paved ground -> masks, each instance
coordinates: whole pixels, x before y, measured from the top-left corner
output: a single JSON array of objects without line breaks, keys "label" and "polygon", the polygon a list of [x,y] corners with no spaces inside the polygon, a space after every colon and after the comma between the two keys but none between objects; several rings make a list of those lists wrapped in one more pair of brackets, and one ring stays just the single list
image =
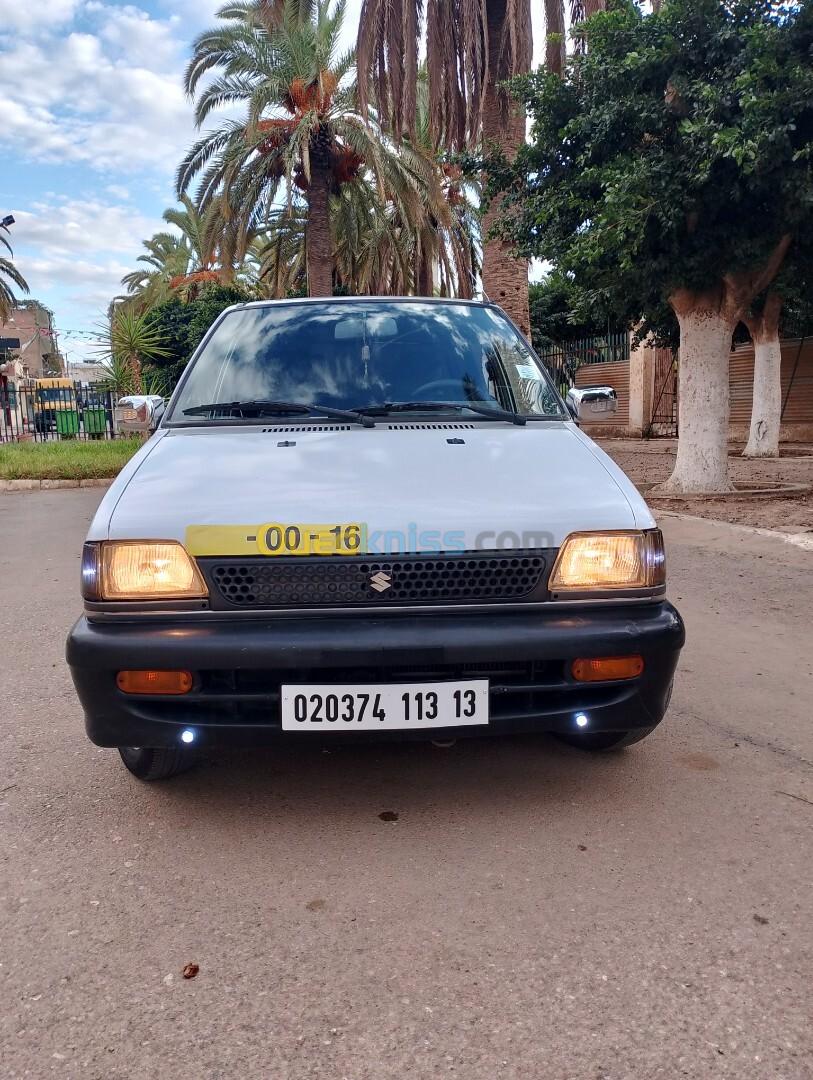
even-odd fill
[{"label": "paved ground", "polygon": [[[77,610],[78,547],[99,493],[79,490],[0,496],[2,691],[0,765],[0,1073],[4,1077],[387,1080],[432,1077],[600,1080],[721,1077],[796,1080],[813,1076],[811,1005],[813,890],[812,554],[776,540],[706,523],[666,520],[673,596],[686,616],[689,635],[670,716],[653,738],[617,757],[591,759],[546,740],[468,743],[448,752],[420,746],[230,755],[164,786],[142,786],[127,775],[113,754],[87,744],[61,653],[64,635]],[[197,979],[180,977],[187,961],[201,965]]]}]

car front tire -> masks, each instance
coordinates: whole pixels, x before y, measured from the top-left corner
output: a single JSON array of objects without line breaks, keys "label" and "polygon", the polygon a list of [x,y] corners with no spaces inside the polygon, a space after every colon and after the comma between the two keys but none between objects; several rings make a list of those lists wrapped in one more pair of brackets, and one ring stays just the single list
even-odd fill
[{"label": "car front tire", "polygon": [[163,780],[188,770],[195,764],[194,752],[184,748],[160,748],[118,747],[120,756],[127,769],[140,780],[148,781]]}]

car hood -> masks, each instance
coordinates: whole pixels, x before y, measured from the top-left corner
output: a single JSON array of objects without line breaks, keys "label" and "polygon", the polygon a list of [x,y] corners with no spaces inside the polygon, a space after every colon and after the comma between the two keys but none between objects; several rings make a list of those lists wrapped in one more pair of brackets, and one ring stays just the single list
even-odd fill
[{"label": "car hood", "polygon": [[373,551],[473,549],[558,547],[568,533],[580,530],[650,528],[655,522],[633,485],[606,455],[570,422],[532,422],[523,427],[490,422],[380,422],[372,429],[341,425],[277,424],[264,428],[248,426],[161,430],[112,486],[94,523],[90,539],[123,538],[184,539],[189,525],[260,525],[264,523],[363,523]]}]

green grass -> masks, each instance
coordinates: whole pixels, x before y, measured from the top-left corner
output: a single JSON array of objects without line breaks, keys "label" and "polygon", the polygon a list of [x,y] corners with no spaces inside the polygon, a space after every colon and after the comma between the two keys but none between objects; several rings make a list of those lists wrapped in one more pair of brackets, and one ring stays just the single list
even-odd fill
[{"label": "green grass", "polygon": [[143,440],[137,437],[92,441],[66,440],[40,443],[32,442],[0,445],[0,479],[68,479],[113,478],[143,444]]}]

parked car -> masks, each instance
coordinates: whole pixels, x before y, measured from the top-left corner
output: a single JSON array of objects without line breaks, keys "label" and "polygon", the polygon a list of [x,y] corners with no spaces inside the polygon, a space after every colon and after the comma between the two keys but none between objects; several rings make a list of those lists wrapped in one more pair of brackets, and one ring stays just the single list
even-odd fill
[{"label": "parked car", "polygon": [[663,538],[641,496],[622,472],[578,427],[579,417],[615,408],[611,388],[582,389],[567,406],[526,341],[497,306],[455,300],[352,298],[247,303],[229,309],[217,320],[188,366],[155,433],[108,489],[88,533],[82,564],[83,614],[69,635],[66,654],[94,743],[119,749],[125,765],[142,780],[166,777],[190,765],[198,747],[260,744],[276,739],[418,737],[439,740],[519,732],[549,732],[584,750],[618,750],[647,736],[665,716],[684,631],[682,620],[666,598]]},{"label": "parked car", "polygon": [[114,410],[115,427],[118,434],[123,434],[151,430],[158,426],[163,415],[165,407],[165,401],[163,397],[156,395],[135,394],[121,397]]}]

